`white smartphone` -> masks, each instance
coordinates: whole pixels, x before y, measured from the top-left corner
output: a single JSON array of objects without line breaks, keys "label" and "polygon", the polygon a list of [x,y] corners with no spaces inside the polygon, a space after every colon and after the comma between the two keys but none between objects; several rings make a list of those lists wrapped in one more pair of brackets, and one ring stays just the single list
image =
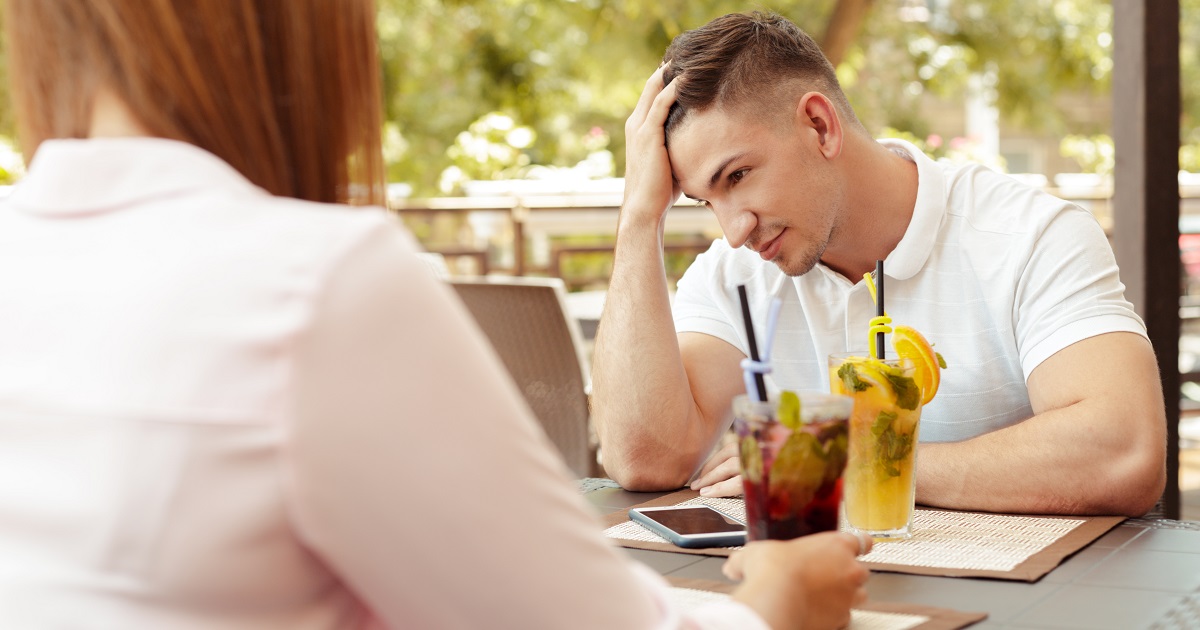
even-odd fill
[{"label": "white smartphone", "polygon": [[629,510],[629,518],[680,547],[693,548],[740,546],[746,544],[746,530],[745,525],[708,506],[673,506],[653,508],[634,508]]}]

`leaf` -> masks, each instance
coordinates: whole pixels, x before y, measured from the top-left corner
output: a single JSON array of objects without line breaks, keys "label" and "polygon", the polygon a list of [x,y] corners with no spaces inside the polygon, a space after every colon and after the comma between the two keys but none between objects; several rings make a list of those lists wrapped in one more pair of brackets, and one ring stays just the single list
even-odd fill
[{"label": "leaf", "polygon": [[864,381],[859,378],[855,367],[850,361],[842,364],[837,373],[838,377],[842,380],[846,390],[849,392],[861,392],[871,387],[871,384]]},{"label": "leaf", "polygon": [[884,374],[890,383],[896,396],[896,403],[899,408],[906,410],[915,410],[919,404],[921,399],[921,392],[914,379],[910,377],[889,373]]},{"label": "leaf", "polygon": [[770,469],[770,493],[774,498],[784,494],[790,495],[790,504],[797,507],[805,505],[810,502],[822,484],[826,473],[826,453],[813,434],[803,431],[798,431],[791,434],[781,449]]},{"label": "leaf", "polygon": [[886,473],[891,477],[897,477],[901,474],[900,470],[893,462],[889,461],[884,461],[883,466]]},{"label": "leaf", "polygon": [[822,432],[821,437],[824,438],[825,470],[824,483],[828,484],[833,482],[842,475],[848,460],[848,425],[844,422],[839,422],[831,425],[832,433],[828,428]]},{"label": "leaf", "polygon": [[881,411],[878,415],[872,426],[871,433],[877,438],[881,437],[885,432],[891,430],[892,424],[898,416],[895,412]]},{"label": "leaf", "polygon": [[779,422],[790,429],[796,430],[802,427],[801,417],[801,403],[797,393],[790,391],[783,391],[780,395],[779,403],[777,412]]},{"label": "leaf", "polygon": [[900,476],[900,470],[896,463],[907,458],[912,449],[912,436],[908,434],[897,434],[895,424],[899,414],[887,411],[881,411],[878,415],[871,428],[871,433],[876,437],[876,457],[879,464],[889,476]]},{"label": "leaf", "polygon": [[758,484],[762,482],[763,474],[763,464],[762,453],[757,440],[753,435],[749,435],[740,439],[740,458],[742,469],[742,473],[746,479],[752,483]]},{"label": "leaf", "polygon": [[938,364],[941,369],[947,369],[948,367],[946,362],[943,356],[939,352],[935,352]]}]

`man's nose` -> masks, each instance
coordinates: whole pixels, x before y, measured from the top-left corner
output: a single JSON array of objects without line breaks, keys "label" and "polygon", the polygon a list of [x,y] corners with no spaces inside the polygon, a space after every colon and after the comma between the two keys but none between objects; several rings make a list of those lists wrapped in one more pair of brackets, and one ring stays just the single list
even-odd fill
[{"label": "man's nose", "polygon": [[742,247],[752,233],[757,224],[757,218],[755,214],[747,209],[735,206],[727,205],[718,206],[714,204],[713,209],[727,241],[730,247],[736,249]]}]

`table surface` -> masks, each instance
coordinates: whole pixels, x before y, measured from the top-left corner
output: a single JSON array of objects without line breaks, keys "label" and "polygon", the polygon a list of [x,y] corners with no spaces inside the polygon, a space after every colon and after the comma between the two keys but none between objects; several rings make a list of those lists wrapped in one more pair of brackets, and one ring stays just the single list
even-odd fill
[{"label": "table surface", "polygon": [[[976,578],[932,577],[874,571],[867,586],[871,601],[903,602],[989,614],[988,618],[970,628],[982,630],[999,628],[1034,630],[1073,628],[1086,630],[1156,628],[1200,629],[1200,522],[1134,519],[1123,523],[1074,555],[1035,583]],[[625,549],[632,557],[666,576],[729,582],[720,571],[724,558],[631,549]],[[625,509],[668,493],[630,493],[601,480],[581,484],[588,500],[603,514]]]}]

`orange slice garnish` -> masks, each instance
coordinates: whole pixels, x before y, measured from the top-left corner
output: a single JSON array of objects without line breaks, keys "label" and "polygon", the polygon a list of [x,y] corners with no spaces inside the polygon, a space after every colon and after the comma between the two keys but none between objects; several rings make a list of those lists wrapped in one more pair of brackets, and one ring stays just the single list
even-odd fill
[{"label": "orange slice garnish", "polygon": [[915,367],[914,379],[922,394],[922,404],[928,404],[936,396],[940,383],[940,373],[939,358],[932,346],[921,333],[908,326],[895,326],[892,335],[893,346],[897,355],[911,360]]}]

